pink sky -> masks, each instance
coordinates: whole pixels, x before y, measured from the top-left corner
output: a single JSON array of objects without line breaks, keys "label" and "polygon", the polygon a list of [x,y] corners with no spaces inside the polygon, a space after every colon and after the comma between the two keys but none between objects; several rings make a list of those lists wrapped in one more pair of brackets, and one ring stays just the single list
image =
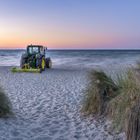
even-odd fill
[{"label": "pink sky", "polygon": [[55,0],[52,2],[48,0],[42,0],[38,1],[30,0],[31,1],[26,0],[22,1],[14,0],[15,1],[7,0],[2,0],[0,6],[1,11],[0,14],[0,48],[23,48],[30,44],[41,44],[50,48],[73,48],[78,48],[89,49],[87,48],[103,49],[107,48],[111,49],[115,48],[122,49],[126,48],[127,49],[140,48],[140,20],[139,16],[140,10],[139,5],[140,3],[134,0],[133,2],[128,0],[127,3],[119,0],[115,2],[105,2],[103,1],[97,2],[89,0],[83,0],[79,1],[67,0],[67,2],[63,0],[59,2]]}]

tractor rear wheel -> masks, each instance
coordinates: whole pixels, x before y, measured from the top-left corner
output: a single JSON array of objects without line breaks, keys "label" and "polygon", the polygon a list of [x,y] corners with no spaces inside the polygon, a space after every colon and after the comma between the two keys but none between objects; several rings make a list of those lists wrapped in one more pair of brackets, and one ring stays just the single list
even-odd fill
[{"label": "tractor rear wheel", "polygon": [[51,68],[52,66],[52,62],[50,58],[46,58],[46,66],[47,68]]}]

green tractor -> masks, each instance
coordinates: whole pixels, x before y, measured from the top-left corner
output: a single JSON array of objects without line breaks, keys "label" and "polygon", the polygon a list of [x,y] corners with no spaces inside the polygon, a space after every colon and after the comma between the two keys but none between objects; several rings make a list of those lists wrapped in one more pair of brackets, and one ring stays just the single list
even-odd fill
[{"label": "green tractor", "polygon": [[52,62],[50,58],[48,58],[50,57],[46,58],[46,52],[47,48],[39,45],[31,45],[27,46],[26,52],[23,54],[22,54],[20,62],[20,67],[22,72],[22,70],[25,71],[23,70],[28,71],[29,71],[29,72],[33,70],[33,71],[37,70],[44,71],[46,67],[47,68],[51,68],[52,66]]}]

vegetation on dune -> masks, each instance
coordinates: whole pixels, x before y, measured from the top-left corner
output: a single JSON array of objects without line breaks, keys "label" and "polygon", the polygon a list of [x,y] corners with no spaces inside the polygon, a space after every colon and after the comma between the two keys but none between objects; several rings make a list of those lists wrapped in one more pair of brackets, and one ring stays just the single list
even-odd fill
[{"label": "vegetation on dune", "polygon": [[140,140],[140,100],[138,100],[134,106],[132,107],[134,108],[131,108],[128,119],[128,122],[126,126],[126,130],[127,140]]},{"label": "vegetation on dune", "polygon": [[104,113],[105,113],[107,102],[109,102],[111,99],[112,98],[116,96],[117,86],[113,80],[112,79],[112,78],[106,75],[105,72],[101,71],[99,71],[93,70],[95,71],[91,71],[89,75],[90,81],[90,82],[86,91],[86,99],[85,97],[84,104],[82,110],[84,112],[87,114],[96,114],[100,115]]},{"label": "vegetation on dune", "polygon": [[7,96],[5,94],[1,87],[0,88],[0,117],[2,118],[3,117],[7,117],[12,114],[10,101],[9,100]]},{"label": "vegetation on dune", "polygon": [[124,129],[128,122],[128,117],[131,109],[135,104],[140,97],[140,79],[138,77],[137,72],[133,70],[129,70],[125,75],[121,75],[121,77],[118,82],[118,92],[119,94],[109,102],[107,110],[108,114],[113,120],[113,125],[117,130],[121,130]]},{"label": "vegetation on dune", "polygon": [[140,68],[140,62],[138,60],[136,64],[138,71]]},{"label": "vegetation on dune", "polygon": [[[140,107],[140,74],[139,72],[135,70],[130,69],[124,74],[116,75],[117,79],[113,79],[102,71],[97,71],[93,70],[89,75],[89,79],[90,81],[88,87],[87,85],[86,95],[84,101],[82,110],[85,114],[104,115],[107,117],[111,118],[113,122],[113,126],[116,130],[121,131],[119,130],[124,130],[128,132],[130,127],[133,131],[137,131],[139,128],[140,130],[140,124],[134,124],[132,124],[136,122],[135,118],[139,118],[140,110],[137,106],[139,105]],[[139,127],[135,130],[134,130],[134,126],[132,125],[136,125],[135,127]],[[135,114],[134,112],[134,107],[136,111],[137,110]],[[140,120],[136,119],[138,120],[136,121],[140,123]],[[130,135],[133,136],[134,134]]]}]

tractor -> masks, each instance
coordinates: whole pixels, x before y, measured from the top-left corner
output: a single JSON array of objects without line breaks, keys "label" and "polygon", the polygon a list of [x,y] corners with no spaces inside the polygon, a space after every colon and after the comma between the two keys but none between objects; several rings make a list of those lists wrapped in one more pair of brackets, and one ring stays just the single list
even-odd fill
[{"label": "tractor", "polygon": [[31,70],[32,69],[41,69],[39,70],[44,71],[46,67],[47,68],[51,68],[52,66],[52,62],[50,58],[48,58],[50,57],[46,58],[46,52],[47,48],[43,46],[39,45],[28,45],[26,49],[26,52],[22,54],[20,62],[20,65],[21,69]]}]

